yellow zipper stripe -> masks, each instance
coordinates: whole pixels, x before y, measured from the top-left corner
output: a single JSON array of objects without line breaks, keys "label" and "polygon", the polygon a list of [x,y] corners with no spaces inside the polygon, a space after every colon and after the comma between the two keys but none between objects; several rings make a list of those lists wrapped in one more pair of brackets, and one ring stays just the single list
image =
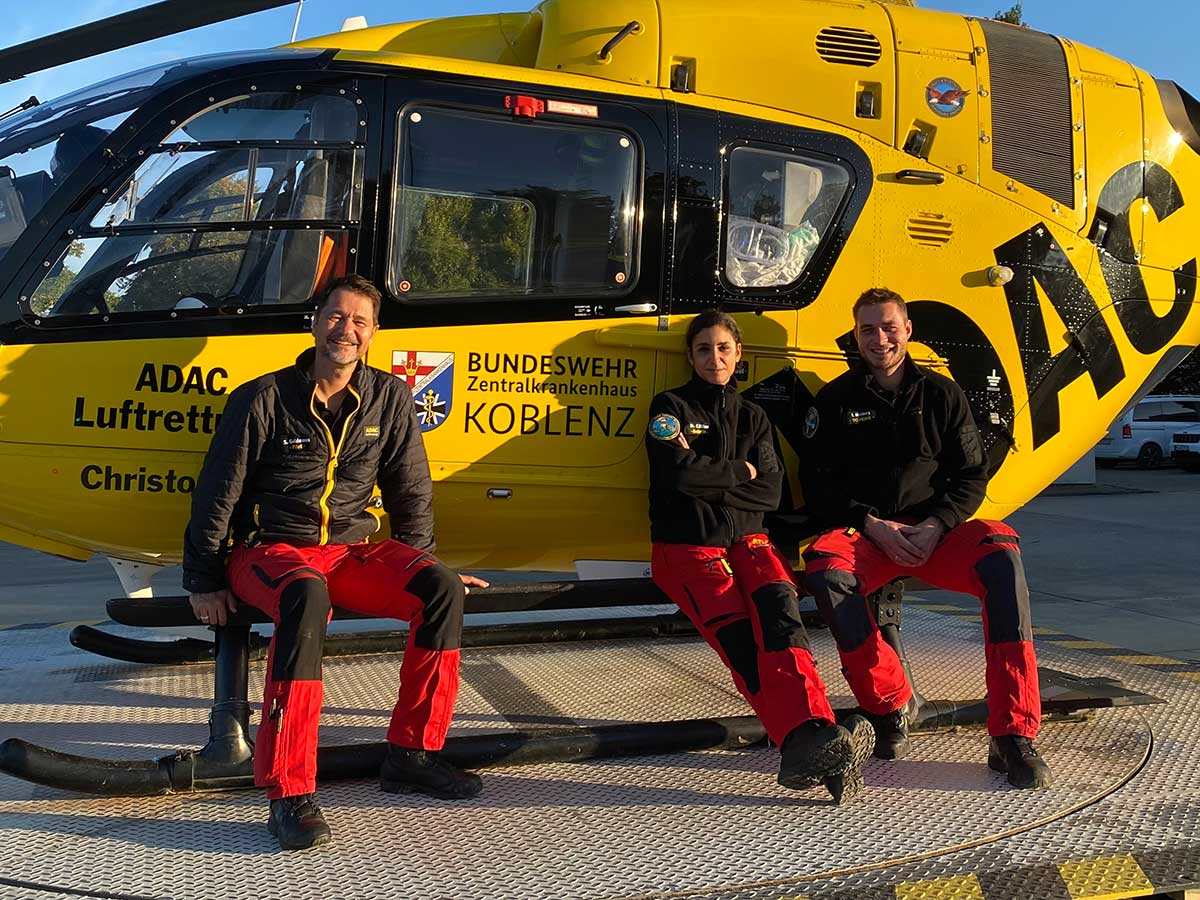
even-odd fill
[{"label": "yellow zipper stripe", "polygon": [[328,543],[330,514],[328,500],[334,490],[335,482],[335,473],[339,456],[349,431],[351,422],[361,405],[361,396],[348,384],[347,388],[358,404],[347,416],[343,424],[341,436],[335,448],[332,432],[327,424],[315,410],[315,384],[310,399],[310,412],[320,425],[325,433],[331,453],[327,467],[325,487],[319,501],[321,517],[319,544],[324,545]]}]

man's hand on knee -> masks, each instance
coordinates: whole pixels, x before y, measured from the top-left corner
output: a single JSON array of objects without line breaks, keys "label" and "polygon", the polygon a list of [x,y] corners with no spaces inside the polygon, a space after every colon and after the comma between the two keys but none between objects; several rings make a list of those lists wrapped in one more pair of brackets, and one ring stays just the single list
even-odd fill
[{"label": "man's hand on knee", "polygon": [[875,517],[869,514],[865,517],[863,532],[882,551],[897,564],[907,567],[914,567],[922,564],[925,560],[920,549],[905,533],[906,526],[900,523]]},{"label": "man's hand on knee", "polygon": [[237,602],[230,590],[220,590],[213,592],[192,593],[189,597],[190,604],[197,619],[205,624],[222,626],[226,624],[229,616],[237,611]]}]

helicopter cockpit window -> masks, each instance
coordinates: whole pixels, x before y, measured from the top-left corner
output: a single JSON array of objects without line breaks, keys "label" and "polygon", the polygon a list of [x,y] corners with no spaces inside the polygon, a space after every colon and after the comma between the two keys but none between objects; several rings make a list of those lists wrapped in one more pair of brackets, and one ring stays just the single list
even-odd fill
[{"label": "helicopter cockpit window", "polygon": [[728,167],[729,212],[725,224],[724,278],[737,288],[778,288],[795,284],[804,273],[850,189],[849,171],[837,163],[751,147],[736,147],[730,155]]},{"label": "helicopter cockpit window", "polygon": [[89,315],[306,303],[325,281],[346,271],[351,232],[358,223],[364,155],[356,101],[348,96],[313,92],[240,96],[202,112],[174,130],[169,141],[145,149],[135,170],[107,190],[100,204],[33,292],[28,309],[36,316]]},{"label": "helicopter cockpit window", "polygon": [[205,56],[161,65],[122,75],[32,107],[0,121],[0,261],[79,166],[93,155],[102,142],[135,111],[181,80],[210,70],[243,62],[306,59],[322,52],[318,50],[272,50]]},{"label": "helicopter cockpit window", "polygon": [[541,120],[531,122],[429,107],[406,109],[402,114],[403,141],[395,197],[389,284],[394,294],[407,299],[434,299],[453,296],[586,295],[626,291],[633,285],[640,182],[639,150],[631,137],[617,130]]}]

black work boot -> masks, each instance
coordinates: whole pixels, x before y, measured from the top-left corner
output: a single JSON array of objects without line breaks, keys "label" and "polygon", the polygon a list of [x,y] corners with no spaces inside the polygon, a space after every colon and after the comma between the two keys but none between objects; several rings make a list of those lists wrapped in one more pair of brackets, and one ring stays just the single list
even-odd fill
[{"label": "black work boot", "polygon": [[863,713],[873,726],[875,733],[875,740],[873,754],[876,758],[891,760],[905,758],[911,749],[909,734],[910,719],[916,704],[911,700],[902,707],[889,713],[879,714]]},{"label": "black work boot", "polygon": [[1053,780],[1048,766],[1040,756],[1032,740],[1027,737],[1012,735],[991,737],[988,760],[989,767],[995,771],[1006,773],[1008,782],[1018,788],[1049,788]]},{"label": "black work boot", "polygon": [[268,829],[284,850],[301,850],[322,845],[331,842],[331,831],[315,801],[315,794],[305,794],[271,800],[268,824]]},{"label": "black work boot", "polygon": [[438,757],[437,752],[404,748],[389,743],[386,756],[380,771],[380,789],[388,793],[407,793],[418,792],[443,799],[466,799],[478,795],[482,789],[482,782],[478,775],[463,771]]},{"label": "black work boot", "polygon": [[838,805],[847,802],[860,792],[864,785],[861,769],[874,744],[875,736],[870,723],[860,716],[850,716],[845,727],[814,719],[797,727],[785,739],[781,747],[781,765],[778,780],[781,785],[793,789],[802,790],[823,782]]}]

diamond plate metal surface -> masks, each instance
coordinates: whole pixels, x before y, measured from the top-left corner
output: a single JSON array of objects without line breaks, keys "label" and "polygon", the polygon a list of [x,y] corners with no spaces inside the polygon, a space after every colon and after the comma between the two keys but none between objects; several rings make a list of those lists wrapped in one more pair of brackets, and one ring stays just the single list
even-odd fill
[{"label": "diamond plate metal surface", "polygon": [[[255,792],[134,799],[104,799],[65,794],[0,776],[0,872],[17,883],[142,896],[189,898],[263,897],[460,898],[699,898],[755,900],[807,897],[1073,897],[1064,866],[1121,855],[1157,886],[1200,882],[1200,774],[1190,760],[1200,729],[1200,683],[1062,647],[1039,645],[1040,663],[1086,676],[1110,676],[1169,701],[1167,706],[1103,711],[1085,724],[1049,724],[1038,742],[1057,779],[1051,791],[1019,792],[985,767],[987,735],[974,729],[916,737],[909,759],[867,763],[865,797],[847,808],[832,807],[823,791],[789,792],[775,784],[778,755],[769,748],[511,768],[485,773],[485,794],[470,803],[381,794],[370,781],[323,784],[319,797],[335,835],[333,846],[309,853],[281,854],[264,828],[265,801]],[[743,714],[748,711],[713,652],[697,640],[669,640],[466,650],[454,733]],[[66,646],[65,633],[0,634],[2,737],[17,736],[64,751],[114,758],[148,758],[204,740],[212,667],[155,668],[90,664],[91,658]],[[910,658],[926,696],[965,700],[984,692],[980,626],[915,609],[905,613]],[[322,742],[381,741],[395,696],[398,655],[328,662]],[[813,645],[836,705],[851,705],[828,632],[814,632]],[[251,696],[261,691],[261,665],[252,670]]]}]

